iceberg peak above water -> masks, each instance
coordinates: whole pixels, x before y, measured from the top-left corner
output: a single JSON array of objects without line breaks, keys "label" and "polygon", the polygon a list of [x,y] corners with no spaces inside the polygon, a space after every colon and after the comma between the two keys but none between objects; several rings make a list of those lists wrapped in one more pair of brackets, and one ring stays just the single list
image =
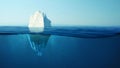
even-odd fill
[{"label": "iceberg peak above water", "polygon": [[47,17],[45,14],[40,11],[36,11],[30,18],[28,27],[31,32],[43,32],[45,27],[50,27],[51,26],[51,22]]}]

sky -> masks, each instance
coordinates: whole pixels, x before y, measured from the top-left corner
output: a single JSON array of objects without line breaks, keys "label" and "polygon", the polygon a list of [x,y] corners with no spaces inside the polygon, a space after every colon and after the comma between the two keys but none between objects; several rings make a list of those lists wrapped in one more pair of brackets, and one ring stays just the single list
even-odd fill
[{"label": "sky", "polygon": [[35,12],[39,10],[45,13],[50,20],[51,20],[52,24],[52,26],[120,26],[120,0],[1,0],[0,3],[0,26],[12,26],[16,25],[19,26],[26,26],[28,25],[30,16]]}]

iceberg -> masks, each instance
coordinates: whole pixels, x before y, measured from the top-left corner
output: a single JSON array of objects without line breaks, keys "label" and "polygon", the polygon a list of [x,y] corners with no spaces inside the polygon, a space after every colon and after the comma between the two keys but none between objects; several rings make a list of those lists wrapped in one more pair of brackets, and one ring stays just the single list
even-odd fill
[{"label": "iceberg", "polygon": [[[44,32],[44,28],[46,27],[50,27],[51,26],[51,22],[44,13],[43,13],[39,11],[38,11],[34,13],[35,14],[31,16],[30,19],[29,25],[28,25],[30,32],[39,33],[40,32]],[[36,52],[38,56],[41,56],[42,54],[41,50],[46,47],[48,39],[49,39],[50,35],[36,34],[31,34],[27,35],[29,41],[32,49]]]},{"label": "iceberg", "polygon": [[28,27],[31,33],[32,32],[43,32],[45,27],[50,27],[51,26],[51,22],[47,17],[45,14],[40,11],[36,11],[30,18]]}]

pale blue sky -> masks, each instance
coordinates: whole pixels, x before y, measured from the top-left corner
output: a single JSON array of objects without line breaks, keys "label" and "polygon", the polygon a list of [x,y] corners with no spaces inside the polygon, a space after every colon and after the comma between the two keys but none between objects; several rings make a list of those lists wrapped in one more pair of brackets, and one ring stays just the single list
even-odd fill
[{"label": "pale blue sky", "polygon": [[0,3],[0,25],[27,25],[29,22],[29,18],[35,11],[40,10],[45,13],[52,22],[52,25],[57,25],[57,26],[61,25],[65,25],[69,26],[74,25],[80,26],[84,25],[96,26],[120,26],[120,0],[1,0]]}]

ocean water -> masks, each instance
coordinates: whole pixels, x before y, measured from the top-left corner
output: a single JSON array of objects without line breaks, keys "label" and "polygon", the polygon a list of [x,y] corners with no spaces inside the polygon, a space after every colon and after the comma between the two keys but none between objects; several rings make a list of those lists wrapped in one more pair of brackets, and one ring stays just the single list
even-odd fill
[{"label": "ocean water", "polygon": [[78,28],[63,28],[63,27],[47,29],[46,27],[45,32],[41,33],[31,33],[27,28],[15,27],[14,28],[8,27],[0,27],[0,68],[120,68],[120,35],[118,28],[84,28],[86,27]]}]

